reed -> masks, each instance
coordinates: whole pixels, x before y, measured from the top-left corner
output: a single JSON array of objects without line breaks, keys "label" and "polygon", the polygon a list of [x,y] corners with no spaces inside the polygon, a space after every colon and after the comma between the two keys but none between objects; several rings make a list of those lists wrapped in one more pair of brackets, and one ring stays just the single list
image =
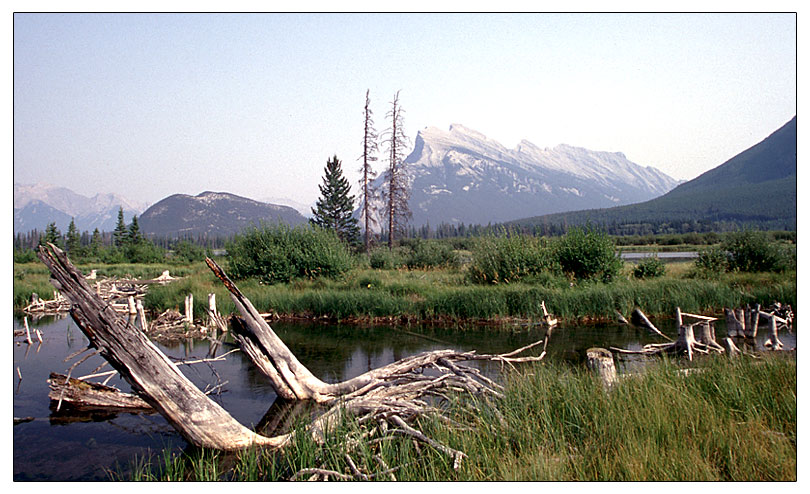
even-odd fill
[{"label": "reed", "polygon": [[[450,417],[459,427],[448,427],[447,422],[426,418],[420,424],[427,435],[468,455],[457,472],[448,458],[426,446],[415,447],[410,439],[396,439],[371,445],[361,442],[350,453],[367,475],[379,475],[383,469],[376,455],[387,465],[402,467],[395,473],[398,480],[415,481],[576,480],[643,481],[794,481],[797,476],[797,383],[795,359],[771,356],[759,360],[714,358],[703,361],[702,372],[684,376],[676,362],[662,361],[641,374],[623,378],[607,393],[596,377],[582,368],[544,362],[508,377],[503,399],[466,399],[449,404]],[[290,448],[281,453],[247,450],[230,459],[221,454],[181,455],[157,464],[154,468],[175,476],[172,480],[284,480],[304,468],[314,466],[347,473],[345,438],[362,432],[356,421],[346,417],[321,447],[302,434]],[[165,479],[167,475],[152,473],[145,461],[136,459],[132,480]]]}]

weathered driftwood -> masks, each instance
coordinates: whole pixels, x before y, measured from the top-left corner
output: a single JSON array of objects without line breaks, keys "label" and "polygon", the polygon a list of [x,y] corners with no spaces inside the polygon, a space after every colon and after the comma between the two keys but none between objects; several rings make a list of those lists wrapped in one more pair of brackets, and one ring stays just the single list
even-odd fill
[{"label": "weathered driftwood", "polygon": [[64,405],[80,410],[97,408],[123,410],[136,412],[155,411],[150,405],[138,396],[122,392],[116,388],[73,378],[57,373],[51,373],[48,382],[50,388],[49,397],[54,409],[59,410]]},{"label": "weathered driftwood", "polygon": [[765,347],[774,350],[779,350],[783,349],[783,345],[778,337],[777,320],[777,316],[770,315],[769,320],[769,334],[768,338],[765,343]]},{"label": "weathered driftwood", "polygon": [[90,342],[130,385],[137,394],[160,413],[188,442],[197,446],[228,450],[243,448],[253,445],[281,446],[288,438],[268,438],[256,434],[235,420],[227,411],[210,399],[181,373],[177,368],[142,332],[125,321],[89,287],[81,274],[70,262],[61,250],[49,244],[48,248],[40,247],[37,255],[51,271],[52,281],[72,303],[71,315]]},{"label": "weathered driftwood", "polygon": [[725,349],[727,355],[731,358],[735,358],[740,356],[742,352],[739,349],[735,344],[731,337],[726,337],[721,340],[723,348]]},{"label": "weathered driftwood", "polygon": [[635,308],[631,315],[631,320],[634,325],[638,326],[643,327],[656,334],[666,339],[671,341],[671,339],[662,333],[647,317],[639,308]]},{"label": "weathered driftwood", "polygon": [[[659,344],[650,344],[646,345],[640,350],[630,350],[612,347],[610,349],[617,352],[625,354],[658,355],[663,354],[685,354],[691,362],[695,353],[707,354],[711,352],[724,352],[724,350],[714,339],[713,329],[710,322],[705,319],[713,319],[706,316],[699,316],[700,322],[691,324],[683,324],[682,320],[683,316],[696,316],[693,314],[682,313],[679,308],[676,311],[676,318],[681,323],[679,327],[679,334],[677,340],[671,343]],[[698,341],[695,337],[695,326],[701,326],[700,332],[702,341]]]},{"label": "weathered driftwood", "polygon": [[615,365],[612,353],[608,350],[603,348],[591,348],[586,351],[587,364],[588,368],[594,371],[601,379],[604,386],[609,389],[618,379]]},{"label": "weathered driftwood", "polygon": [[[463,361],[484,360],[510,365],[516,362],[538,361],[545,356],[517,357],[519,353],[544,343],[547,339],[506,354],[487,355],[449,350],[441,350],[410,357],[341,383],[329,384],[318,379],[300,363],[213,260],[207,259],[208,264],[229,290],[243,317],[238,319],[236,339],[255,362],[259,363],[282,398],[333,404],[332,408],[311,423],[307,432],[317,439],[329,431],[345,412],[359,416],[359,422],[380,423],[379,429],[412,435],[414,439],[426,441],[401,424],[429,413],[442,414],[425,399],[429,396],[440,400],[456,392],[498,395],[499,385],[482,375],[478,369],[465,365]],[[225,450],[242,449],[253,445],[278,448],[289,444],[292,434],[269,437],[259,435],[243,426],[189,381],[163,353],[149,341],[145,334],[124,320],[97,296],[61,250],[50,244],[39,249],[38,255],[51,272],[53,282],[72,303],[71,314],[94,348],[116,369],[138,395],[158,412],[190,443],[196,446]],[[456,467],[463,453],[425,441],[432,446],[453,456]],[[426,368],[438,370],[438,375],[423,373]]]},{"label": "weathered driftwood", "polygon": [[[279,396],[289,400],[313,400],[320,403],[330,403],[343,396],[385,385],[392,376],[404,375],[426,367],[439,366],[449,367],[453,371],[452,364],[459,361],[482,360],[499,361],[505,363],[535,361],[542,359],[544,354],[538,357],[515,357],[516,353],[500,355],[479,355],[474,352],[460,352],[453,350],[440,350],[412,356],[368,372],[349,380],[337,383],[326,383],[314,376],[295,356],[271,328],[251,303],[213,260],[206,258],[207,264],[228,290],[242,317],[235,320],[233,334],[241,348],[270,380]],[[531,347],[524,347],[521,351]]]}]

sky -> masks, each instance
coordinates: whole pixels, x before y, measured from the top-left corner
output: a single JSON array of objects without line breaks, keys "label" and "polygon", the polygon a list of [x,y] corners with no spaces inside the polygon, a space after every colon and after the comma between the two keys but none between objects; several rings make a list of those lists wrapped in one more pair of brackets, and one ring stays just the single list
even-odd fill
[{"label": "sky", "polygon": [[796,14],[13,14],[13,183],[52,183],[85,195],[111,192],[149,205],[177,192],[195,195],[207,190],[228,192],[259,200],[284,198],[305,204],[316,201],[326,160],[336,154],[353,185],[359,177],[365,93],[369,89],[376,130],[380,133],[390,126],[385,117],[395,93],[399,90],[406,134],[412,141],[420,129],[460,123],[512,148],[524,139],[544,148],[564,143],[599,151],[620,151],[638,165],[655,167],[677,179],[691,180],[765,138],[797,114],[797,41]]}]

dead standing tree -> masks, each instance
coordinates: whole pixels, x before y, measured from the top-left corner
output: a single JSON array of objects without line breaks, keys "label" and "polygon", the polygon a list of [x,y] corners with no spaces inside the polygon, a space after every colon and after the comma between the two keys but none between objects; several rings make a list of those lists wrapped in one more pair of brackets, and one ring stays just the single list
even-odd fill
[{"label": "dead standing tree", "polygon": [[364,124],[363,153],[361,157],[363,161],[362,167],[360,169],[361,177],[359,182],[360,188],[360,213],[363,224],[364,234],[364,244],[365,252],[368,253],[371,247],[371,227],[377,222],[372,210],[372,204],[377,198],[378,192],[373,185],[372,181],[376,178],[376,174],[371,166],[371,162],[378,160],[376,154],[378,150],[378,136],[375,130],[370,105],[369,90],[367,90],[364,111]]},{"label": "dead standing tree", "polygon": [[[215,262],[207,258],[208,265],[228,289],[242,316],[236,319],[234,335],[243,350],[269,378],[279,396],[289,401],[310,400],[333,406],[310,425],[309,432],[317,439],[333,426],[344,410],[358,417],[360,421],[391,424],[395,431],[425,442],[454,457],[456,466],[464,454],[434,442],[407,423],[421,416],[441,411],[427,402],[427,396],[446,397],[455,392],[499,395],[500,386],[481,374],[479,370],[463,363],[478,360],[508,364],[541,360],[546,355],[517,357],[521,353],[548,340],[544,340],[506,354],[487,355],[449,350],[432,351],[406,358],[344,382],[331,384],[321,381],[302,365]],[[50,245],[39,249],[38,255],[51,272],[53,282],[71,302],[71,315],[94,347],[132,387],[134,392],[163,416],[190,443],[197,446],[223,450],[237,450],[253,445],[276,448],[289,444],[292,434],[268,437],[257,434],[240,424],[226,411],[190,382],[164,354],[137,328],[121,317],[88,286],[83,277],[60,249]],[[433,377],[424,369],[435,369]]]},{"label": "dead standing tree", "polygon": [[404,111],[399,102],[399,91],[397,91],[392,102],[391,110],[386,115],[391,121],[391,127],[386,131],[389,159],[389,165],[384,175],[384,183],[385,187],[383,192],[388,223],[388,247],[392,250],[394,238],[397,233],[403,233],[411,214],[408,203],[410,196],[410,190],[408,180],[402,169],[402,162],[405,156],[405,147],[408,143],[408,139],[404,132],[403,115]]}]

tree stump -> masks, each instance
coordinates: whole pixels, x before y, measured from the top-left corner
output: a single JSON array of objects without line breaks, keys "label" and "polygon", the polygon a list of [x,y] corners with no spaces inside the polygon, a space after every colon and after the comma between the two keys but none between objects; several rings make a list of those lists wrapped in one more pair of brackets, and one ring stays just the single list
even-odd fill
[{"label": "tree stump", "polygon": [[603,348],[591,348],[586,351],[587,363],[587,367],[596,373],[601,379],[604,386],[609,389],[614,385],[618,378],[612,353],[608,350]]},{"label": "tree stump", "polygon": [[776,317],[772,315],[769,319],[769,336],[764,346],[773,350],[781,350],[783,346],[782,342],[779,340],[778,335],[777,322]]}]

